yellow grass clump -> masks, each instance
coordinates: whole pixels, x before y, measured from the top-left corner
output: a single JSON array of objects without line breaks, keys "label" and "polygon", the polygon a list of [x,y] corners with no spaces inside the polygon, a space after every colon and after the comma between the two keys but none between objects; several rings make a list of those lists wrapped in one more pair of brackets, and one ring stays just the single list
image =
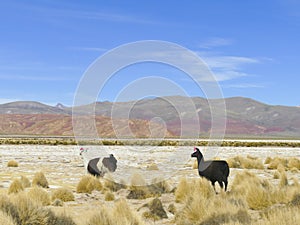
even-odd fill
[{"label": "yellow grass clump", "polygon": [[188,179],[184,177],[180,179],[179,183],[175,192],[175,201],[177,202],[181,202],[186,201],[191,195],[192,197],[194,193],[199,193],[206,198],[208,198],[216,194],[211,184],[208,180],[204,178]]},{"label": "yellow grass clump", "polygon": [[194,169],[198,169],[198,161],[196,160],[195,159],[192,165],[193,170]]},{"label": "yellow grass clump", "polygon": [[7,225],[17,225],[11,216],[4,212],[0,210],[0,224]]},{"label": "yellow grass clump", "polygon": [[115,197],[113,193],[109,191],[108,190],[105,194],[105,201],[111,201],[115,200]]},{"label": "yellow grass clump", "polygon": [[72,225],[76,225],[70,217],[63,215],[56,215],[48,208],[42,207],[41,203],[36,202],[31,200],[31,198],[24,192],[14,195],[10,200],[8,204],[11,204],[13,210],[8,212],[16,222],[18,224],[23,224],[42,225],[59,224]]},{"label": "yellow grass clump", "polygon": [[153,163],[148,165],[147,165],[146,169],[150,171],[153,170],[159,170],[158,166],[156,165],[158,164]]},{"label": "yellow grass clump", "polygon": [[24,190],[24,189],[20,180],[16,179],[10,184],[8,191],[8,194],[13,194],[11,193],[15,194],[19,192]]},{"label": "yellow grass clump", "polygon": [[178,210],[175,214],[175,220],[176,224],[180,225],[191,224],[222,224],[227,223],[231,224],[231,222],[249,223],[250,217],[247,211],[246,205],[243,200],[238,197],[235,199],[231,199],[230,195],[226,194],[223,192],[217,195],[215,193],[210,182],[205,179],[190,179],[182,178],[179,183],[179,184],[175,193],[175,197],[176,201],[184,204],[182,210]]},{"label": "yellow grass clump", "polygon": [[141,175],[137,174],[133,174],[131,181],[131,185],[129,187],[129,193],[127,196],[128,199],[143,199],[153,197],[157,197],[161,196],[161,194],[170,192],[170,188],[169,184],[165,181],[160,179],[154,179],[152,180],[152,184],[147,185],[145,181]]},{"label": "yellow grass clump", "polygon": [[289,169],[292,169],[295,168],[293,169],[297,168],[295,169],[300,170],[300,159],[299,159],[295,157],[291,157],[293,158],[289,158],[287,166]]},{"label": "yellow grass clump", "polygon": [[286,158],[274,157],[275,158],[270,158],[268,161],[268,169],[273,169],[284,168],[284,170],[291,170],[296,171],[300,170],[300,159],[295,157]]},{"label": "yellow grass clump", "polygon": [[20,180],[21,182],[23,187],[26,188],[30,187],[31,185],[31,183],[27,177],[23,175],[22,174]]},{"label": "yellow grass clump", "polygon": [[299,224],[300,218],[300,207],[283,207],[279,208],[271,210],[264,214],[264,217],[262,221],[257,224],[262,225],[292,225]]},{"label": "yellow grass clump", "polygon": [[63,202],[74,201],[74,199],[75,199],[72,191],[66,188],[59,188],[55,190],[52,193],[52,199],[53,201],[57,199],[59,199],[63,201]]},{"label": "yellow grass clump", "polygon": [[14,160],[10,160],[9,162],[8,160],[7,167],[18,167],[18,162]]},{"label": "yellow grass clump", "polygon": [[119,183],[115,182],[111,176],[107,176],[106,180],[105,178],[104,186],[105,188],[110,190],[114,192],[119,191],[121,189],[125,189],[126,187],[126,185],[122,184],[122,180],[121,183]]},{"label": "yellow grass clump", "polygon": [[38,186],[34,186],[29,190],[27,194],[29,198],[33,201],[37,203],[39,203],[44,206],[46,206],[50,205],[50,197],[47,191],[43,189],[44,188]]},{"label": "yellow grass clump", "polygon": [[87,225],[142,225],[144,224],[139,216],[129,207],[125,199],[121,199],[116,202],[112,208],[104,206],[103,206],[91,217],[87,223]]},{"label": "yellow grass clump", "polygon": [[103,187],[100,181],[95,177],[91,175],[86,175],[84,176],[83,176],[77,185],[76,192],[79,193],[90,193],[95,190],[100,191],[101,191]]},{"label": "yellow grass clump", "polygon": [[244,157],[240,156],[236,156],[234,157],[227,160],[227,161],[230,168],[236,168],[253,169],[264,169],[264,167],[263,163],[259,158],[251,156]]},{"label": "yellow grass clump", "polygon": [[35,174],[33,178],[32,185],[35,185],[40,186],[44,188],[48,188],[49,186],[48,182],[43,172],[39,172],[35,173]]}]

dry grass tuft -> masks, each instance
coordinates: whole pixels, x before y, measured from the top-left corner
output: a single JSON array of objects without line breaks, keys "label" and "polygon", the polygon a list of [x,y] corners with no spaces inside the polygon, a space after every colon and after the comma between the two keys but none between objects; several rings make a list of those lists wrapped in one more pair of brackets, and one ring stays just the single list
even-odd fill
[{"label": "dry grass tuft", "polygon": [[196,160],[195,159],[192,165],[193,170],[194,169],[198,169],[198,161]]},{"label": "dry grass tuft", "polygon": [[121,189],[125,189],[126,187],[127,186],[121,183],[119,183],[113,182],[115,181],[111,178],[113,177],[108,177],[105,181],[104,183],[104,187],[114,192],[121,190]]},{"label": "dry grass tuft", "polygon": [[26,188],[30,187],[31,185],[31,183],[27,177],[23,175],[22,174],[20,180],[21,182],[23,187]]},{"label": "dry grass tuft", "polygon": [[44,188],[48,188],[49,186],[48,182],[43,172],[39,172],[35,173],[35,174],[33,178],[32,185],[35,185],[40,186]]},{"label": "dry grass tuft", "polygon": [[64,202],[63,201],[59,199],[55,199],[52,204],[52,206],[58,206],[62,207],[64,204]]},{"label": "dry grass tuft", "polygon": [[24,224],[41,225],[54,225],[58,224],[58,225],[62,224],[67,225],[76,225],[71,218],[68,217],[64,215],[55,215],[50,209],[42,207],[41,204],[33,201],[26,195],[27,194],[23,192],[19,194],[14,196],[11,200],[11,202],[13,206],[17,212],[17,214],[11,215],[13,214],[9,214],[13,217],[14,220],[18,220],[20,221],[16,224]]},{"label": "dry grass tuft", "polygon": [[104,206],[100,207],[97,211],[90,219],[87,223],[87,225],[142,225],[144,224],[141,220],[139,216],[130,208],[124,199],[121,199],[116,202],[112,208],[111,208]]},{"label": "dry grass tuft", "polygon": [[10,160],[9,162],[8,160],[7,167],[18,167],[18,162],[14,160]]},{"label": "dry grass tuft", "polygon": [[288,181],[287,176],[285,171],[284,171],[280,173],[280,180],[279,187],[282,188],[283,188],[288,185]]},{"label": "dry grass tuft", "polygon": [[278,157],[270,158],[269,156],[267,163],[265,164],[269,164],[268,167],[268,169],[277,169],[280,167],[285,169],[283,170],[291,170],[296,171],[300,170],[300,159],[296,158],[297,157],[283,158]]},{"label": "dry grass tuft", "polygon": [[238,173],[235,178],[232,185],[232,192],[236,195],[244,195],[249,207],[252,209],[257,210],[263,209],[271,205],[273,203],[271,202],[270,189],[271,188],[270,184],[261,180],[256,176],[252,173],[245,171],[247,172]]},{"label": "dry grass tuft", "polygon": [[90,193],[95,190],[100,191],[101,191],[103,187],[100,181],[95,177],[91,175],[86,175],[84,176],[83,176],[77,185],[76,192],[79,193]]},{"label": "dry grass tuft", "polygon": [[24,189],[20,180],[16,179],[10,184],[8,191],[8,194],[15,194],[20,192],[24,190]]},{"label": "dry grass tuft", "polygon": [[109,191],[105,193],[105,201],[111,201],[115,200],[115,197],[113,193]]},{"label": "dry grass tuft", "polygon": [[41,205],[46,206],[50,205],[50,197],[47,191],[46,191],[42,188],[38,186],[35,186],[29,190],[27,194],[28,196],[31,200],[37,202],[35,203],[40,203]]},{"label": "dry grass tuft", "polygon": [[148,165],[147,165],[146,169],[151,171],[152,170],[159,170],[158,166],[156,165],[158,164],[153,163]]},{"label": "dry grass tuft", "polygon": [[236,168],[253,169],[264,169],[264,167],[263,162],[259,158],[251,156],[244,157],[240,156],[236,156],[233,158],[231,158],[227,160],[228,163],[230,168]]},{"label": "dry grass tuft", "polygon": [[0,224],[5,225],[17,225],[11,216],[4,212],[0,210]]},{"label": "dry grass tuft", "polygon": [[281,176],[279,171],[277,170],[276,170],[273,175],[274,180],[275,179],[279,179],[280,177]]},{"label": "dry grass tuft", "polygon": [[104,206],[103,206],[99,208],[98,212],[93,215],[89,220],[86,225],[113,225],[114,223],[114,221],[112,217],[109,209]]},{"label": "dry grass tuft", "polygon": [[[243,200],[236,199],[233,202],[229,197],[229,195],[222,192],[218,195],[215,194],[213,188],[207,180],[203,179],[198,179],[198,181],[195,179],[182,179],[179,184],[176,193],[176,200],[182,202],[184,205],[182,209],[175,214],[175,218],[176,224],[180,225],[191,224],[222,224],[227,223],[231,224],[242,223],[248,224],[251,220],[244,203],[243,204]],[[180,189],[184,190],[183,187],[187,187],[186,192],[184,195]],[[198,189],[202,187],[202,191]]]},{"label": "dry grass tuft", "polygon": [[179,183],[175,192],[175,198],[176,202],[181,202],[186,201],[189,197],[194,195],[194,193],[199,193],[206,198],[210,198],[211,196],[215,195],[215,192],[211,184],[208,180],[204,178],[200,178],[192,179],[181,178],[180,182]]},{"label": "dry grass tuft", "polygon": [[[170,188],[169,184],[165,181],[161,181],[157,179],[152,180],[153,184],[147,185],[143,178],[139,175],[134,175],[133,177],[131,186],[129,188],[129,193],[127,196],[128,199],[143,199],[151,197],[157,197],[161,196],[161,194],[170,192]],[[143,186],[139,185],[141,184],[145,184]]]},{"label": "dry grass tuft", "polygon": [[73,201],[75,200],[73,199],[75,199],[73,194],[72,191],[66,188],[59,188],[55,190],[52,193],[52,200],[58,199],[64,202]]},{"label": "dry grass tuft", "polygon": [[299,224],[300,218],[300,208],[298,207],[279,207],[281,208],[276,208],[272,210],[270,210],[264,214],[264,218],[263,219],[259,224],[264,225],[283,225],[281,224],[288,225],[292,225]]},{"label": "dry grass tuft", "polygon": [[287,166],[289,169],[297,168],[295,169],[300,170],[300,160],[298,158],[294,157],[290,158],[289,158]]}]

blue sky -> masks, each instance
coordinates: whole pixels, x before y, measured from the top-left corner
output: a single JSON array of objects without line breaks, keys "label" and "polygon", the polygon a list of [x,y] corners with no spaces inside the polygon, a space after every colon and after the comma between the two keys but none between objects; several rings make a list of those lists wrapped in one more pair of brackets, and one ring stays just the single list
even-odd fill
[{"label": "blue sky", "polygon": [[[54,105],[58,102],[68,105],[72,105],[75,92],[82,76],[91,63],[111,49],[127,43],[144,40],[160,40],[176,43],[195,52],[204,60],[215,75],[222,89],[224,97],[242,96],[252,98],[269,104],[296,106],[300,105],[299,85],[300,81],[300,3],[296,0],[208,1],[108,1],[95,1],[34,0],[22,1],[1,1],[0,14],[0,103],[18,100],[32,100]],[[99,95],[99,100],[115,100],[119,92],[129,83],[140,78],[150,76],[161,76],[174,81],[191,96],[202,96],[203,94],[183,73],[165,65],[147,63],[127,68],[114,75]],[[171,91],[167,94],[177,94]]]}]

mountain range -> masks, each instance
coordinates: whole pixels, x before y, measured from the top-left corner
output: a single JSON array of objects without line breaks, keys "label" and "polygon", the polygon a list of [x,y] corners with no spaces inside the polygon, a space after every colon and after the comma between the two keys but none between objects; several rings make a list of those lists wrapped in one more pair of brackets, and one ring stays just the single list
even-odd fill
[{"label": "mountain range", "polygon": [[[61,104],[54,106],[46,105],[38,102],[26,101],[13,102],[0,105],[0,135],[73,135],[72,120],[72,109],[76,116],[89,116],[95,112],[95,117],[96,125],[99,136],[104,137],[115,137],[116,133],[120,136],[125,137],[132,133],[134,137],[160,137],[163,135],[170,137],[193,137],[198,131],[200,136],[208,136],[211,129],[211,111],[207,99],[196,97],[168,96],[126,102],[100,102],[74,107],[67,107]],[[216,105],[221,104],[224,100],[226,108],[226,125],[225,136],[245,137],[249,136],[286,137],[296,138],[300,136],[300,107],[295,107],[274,105],[270,105],[259,102],[252,99],[241,97],[232,97],[234,98],[216,99],[212,100]],[[199,122],[195,122],[195,116],[196,118]]]}]

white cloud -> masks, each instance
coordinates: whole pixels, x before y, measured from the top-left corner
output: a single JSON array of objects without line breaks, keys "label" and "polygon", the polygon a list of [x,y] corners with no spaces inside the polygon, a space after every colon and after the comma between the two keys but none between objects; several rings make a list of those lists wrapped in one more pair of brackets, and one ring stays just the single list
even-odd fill
[{"label": "white cloud", "polygon": [[52,76],[37,76],[21,75],[17,75],[5,74],[1,75],[0,73],[0,79],[3,80],[21,80],[38,81],[62,81],[71,80],[71,78],[64,77],[62,76],[58,77]]},{"label": "white cloud", "polygon": [[230,39],[221,38],[217,37],[213,37],[215,38],[210,38],[210,39],[201,43],[200,43],[199,47],[202,48],[210,49],[211,48],[215,47],[231,45],[233,41]]},{"label": "white cloud", "polygon": [[226,84],[220,85],[224,88],[241,88],[239,89],[248,88],[264,88],[265,86],[261,84],[244,83],[239,83],[241,84]]},{"label": "white cloud", "polygon": [[243,66],[247,65],[260,63],[260,60],[256,58],[247,57],[239,56],[233,56],[219,55],[212,53],[202,52],[198,52],[198,54],[202,59],[209,67],[214,74],[216,78],[217,81],[224,81],[234,79],[241,77],[245,77],[251,75],[249,74],[243,70]]},{"label": "white cloud", "polygon": [[102,52],[106,52],[107,50],[106,48],[96,47],[70,47],[70,49],[82,51],[89,51]]}]

